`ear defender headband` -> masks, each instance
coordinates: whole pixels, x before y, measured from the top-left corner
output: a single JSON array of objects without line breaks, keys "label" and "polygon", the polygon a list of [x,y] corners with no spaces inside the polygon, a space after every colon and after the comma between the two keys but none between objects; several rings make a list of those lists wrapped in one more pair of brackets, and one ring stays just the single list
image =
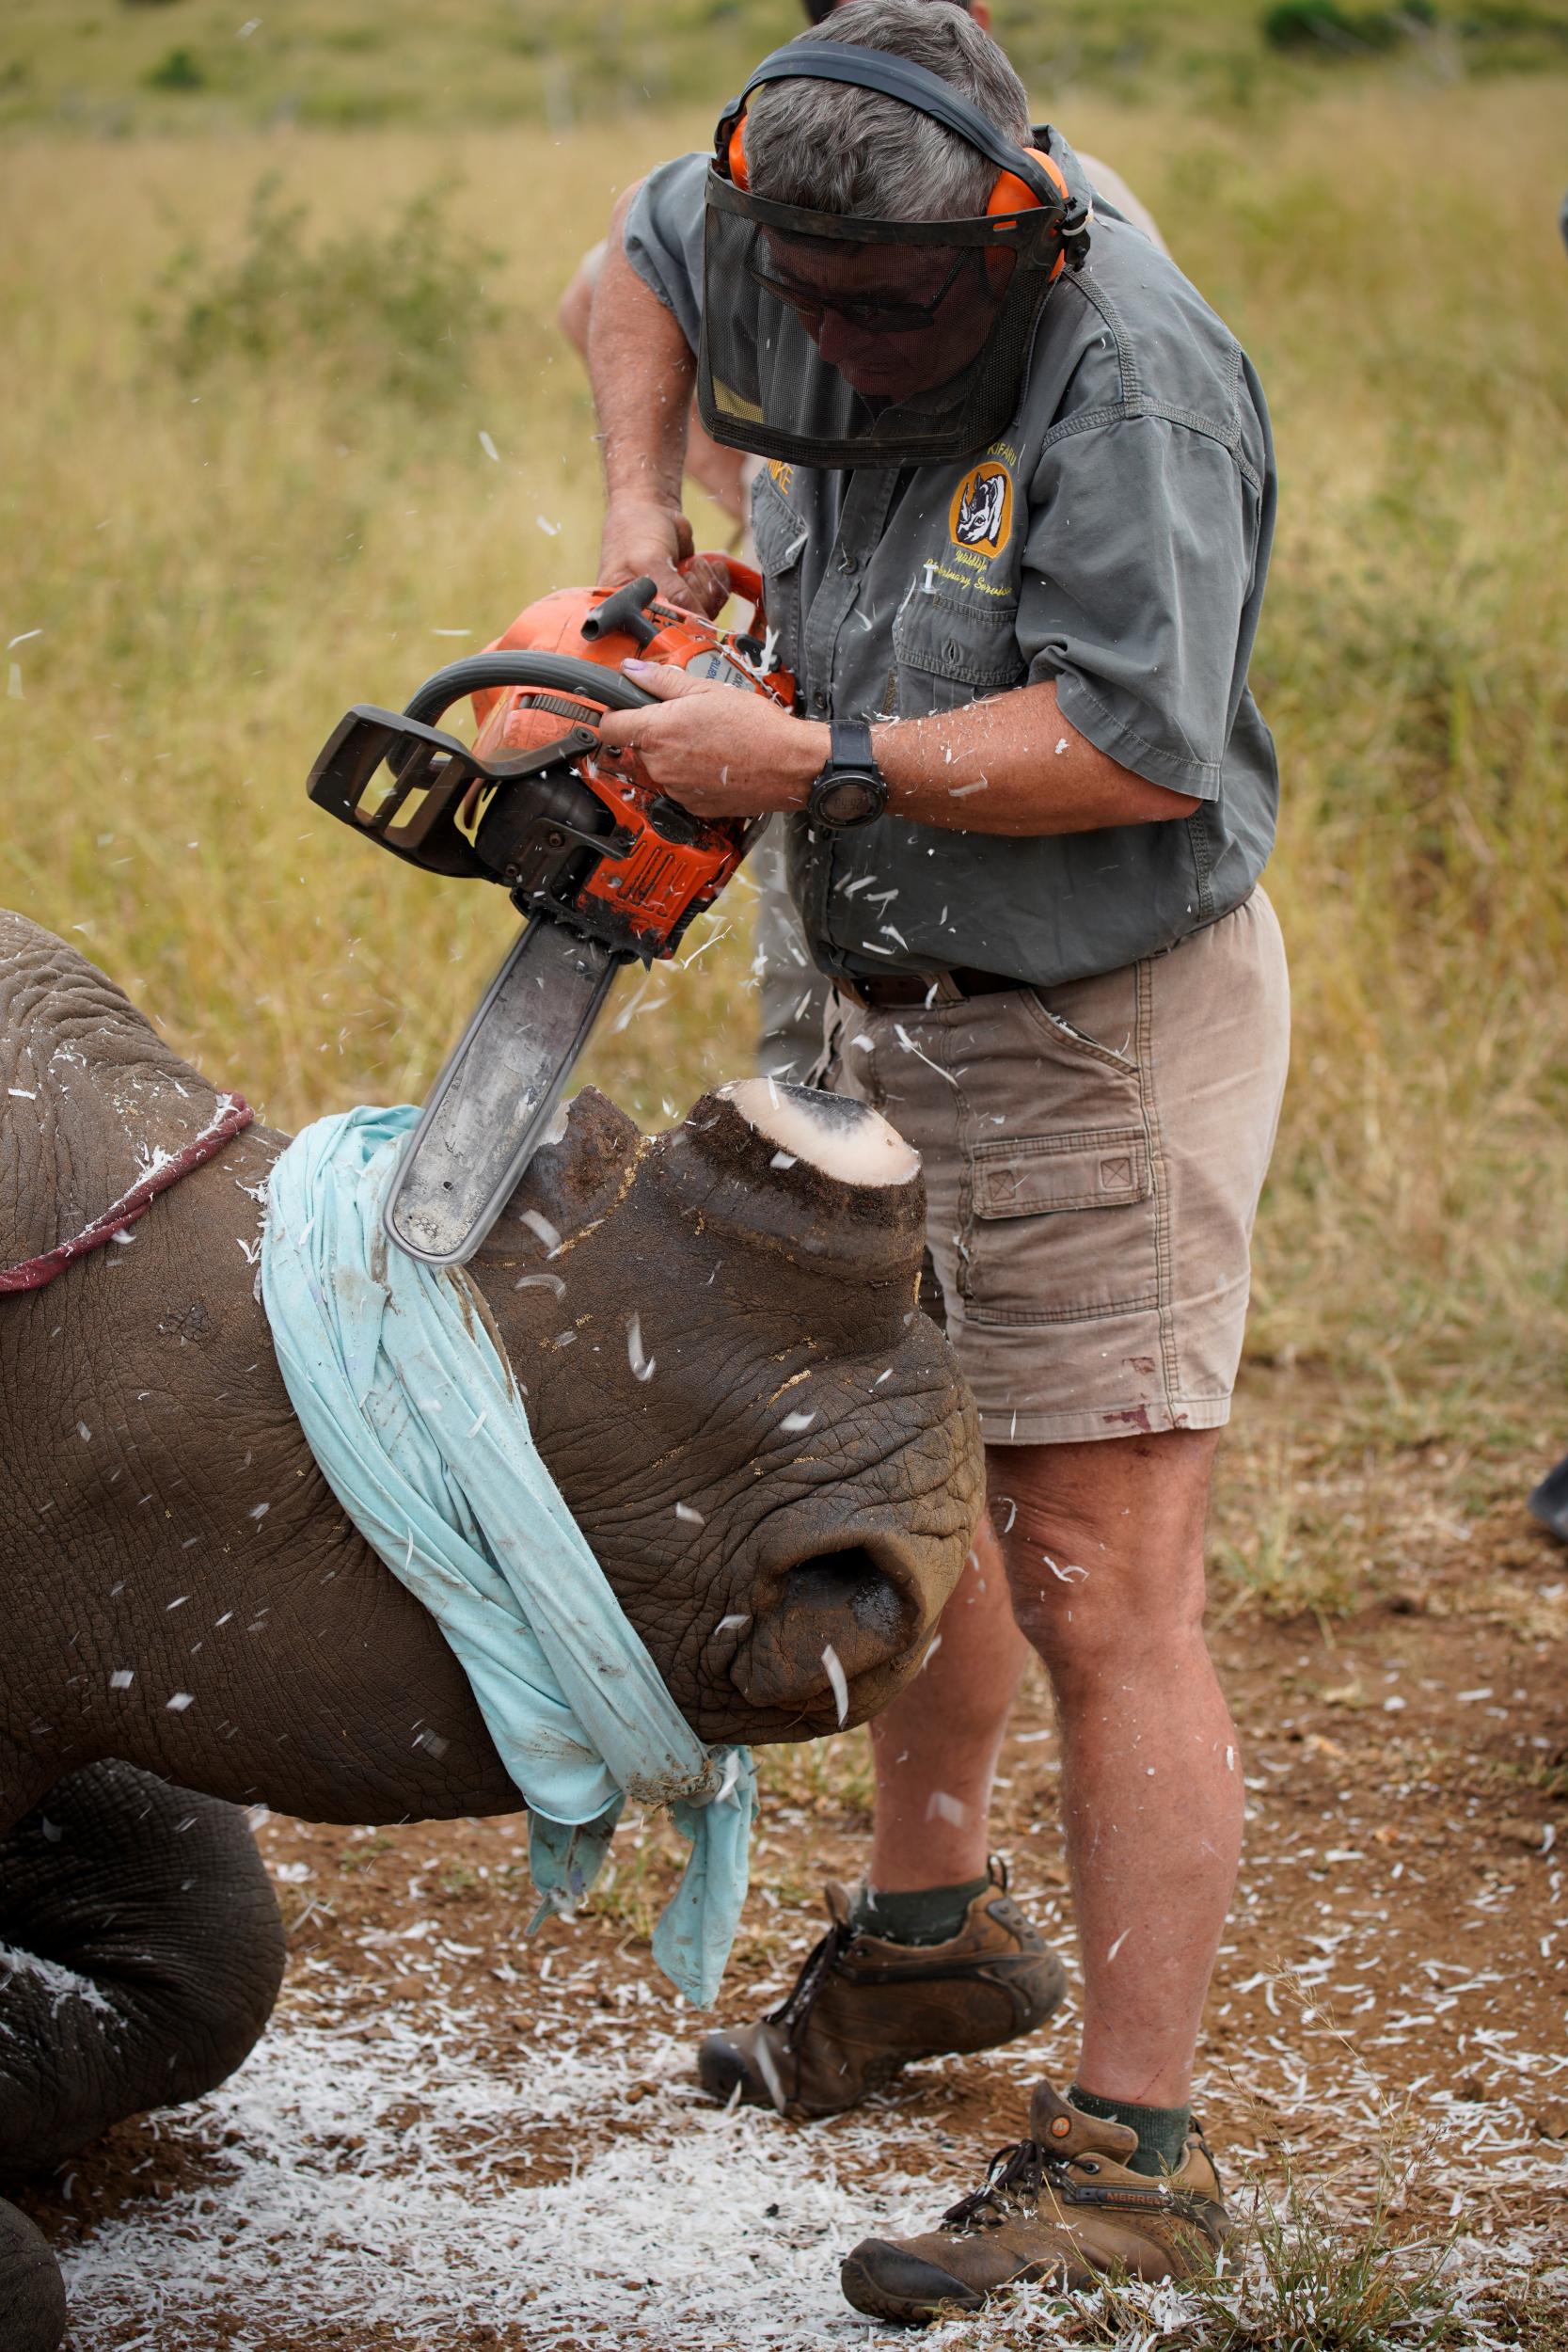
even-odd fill
[{"label": "ear defender headband", "polygon": [[1057,163],[1042,150],[1018,147],[946,81],[927,70],[889,52],[845,43],[798,40],[769,55],[752,73],[739,95],[721,115],[715,135],[715,167],[741,192],[750,191],[744,139],[747,102],[759,86],[788,79],[817,79],[863,88],[895,99],[935,120],[996,164],[999,172],[985,204],[985,215],[999,219],[1043,211],[1050,216],[1043,225],[1058,247],[1051,273],[1054,279],[1068,261],[1081,262],[1087,249],[1091,209],[1076,201]]}]

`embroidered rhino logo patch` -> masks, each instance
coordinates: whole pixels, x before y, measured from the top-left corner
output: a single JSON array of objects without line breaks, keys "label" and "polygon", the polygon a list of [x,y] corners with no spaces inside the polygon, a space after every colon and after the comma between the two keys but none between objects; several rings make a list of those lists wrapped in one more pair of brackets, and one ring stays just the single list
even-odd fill
[{"label": "embroidered rhino logo patch", "polygon": [[1012,484],[1007,469],[993,460],[973,468],[957,488],[950,511],[950,534],[956,546],[994,556],[1006,542],[1011,525]]}]

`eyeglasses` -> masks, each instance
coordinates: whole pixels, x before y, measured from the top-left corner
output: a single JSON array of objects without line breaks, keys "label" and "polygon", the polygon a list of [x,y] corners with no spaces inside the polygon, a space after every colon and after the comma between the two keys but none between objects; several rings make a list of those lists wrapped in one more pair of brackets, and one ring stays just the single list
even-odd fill
[{"label": "eyeglasses", "polygon": [[961,250],[939,290],[927,301],[889,301],[872,297],[831,296],[773,276],[748,262],[747,274],[757,286],[795,313],[810,332],[817,328],[829,312],[862,333],[894,335],[914,333],[929,328],[963,268],[978,248]]}]

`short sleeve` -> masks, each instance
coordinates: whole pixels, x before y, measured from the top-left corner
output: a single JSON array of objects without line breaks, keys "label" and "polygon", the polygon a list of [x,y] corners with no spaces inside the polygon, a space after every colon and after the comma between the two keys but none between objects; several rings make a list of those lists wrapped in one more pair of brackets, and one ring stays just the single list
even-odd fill
[{"label": "short sleeve", "polygon": [[1153,783],[1206,800],[1218,796],[1225,752],[1242,698],[1258,612],[1270,515],[1260,479],[1212,432],[1148,411],[1070,429],[1048,442],[1033,480],[1017,631],[1032,682],[1054,679],[1063,714],[1080,733],[1118,763]]},{"label": "short sleeve", "polygon": [[627,261],[675,318],[694,352],[699,344],[703,281],[703,244],[707,156],[694,152],[659,167],[645,180],[626,219],[623,246]]}]

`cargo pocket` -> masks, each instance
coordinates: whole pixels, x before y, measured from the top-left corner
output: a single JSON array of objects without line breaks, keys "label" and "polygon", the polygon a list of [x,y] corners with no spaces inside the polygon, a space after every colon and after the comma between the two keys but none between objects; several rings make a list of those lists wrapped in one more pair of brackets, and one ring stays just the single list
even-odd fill
[{"label": "cargo pocket", "polygon": [[916,582],[895,619],[894,639],[898,716],[916,717],[964,707],[982,697],[1023,683],[1027,674],[1016,635],[1016,608],[1008,603],[992,612],[942,594],[926,595]]},{"label": "cargo pocket", "polygon": [[1158,1218],[1148,1141],[1143,1126],[1117,1125],[979,1144],[972,1156],[971,1210],[962,1281],[968,1321],[974,1325],[1019,1327],[1069,1323],[1146,1310],[1158,1305]]},{"label": "cargo pocket", "polygon": [[810,533],[764,472],[759,475],[752,492],[752,532],[765,585],[765,609],[768,628],[777,634],[777,661],[800,679],[802,629],[802,558]]}]

